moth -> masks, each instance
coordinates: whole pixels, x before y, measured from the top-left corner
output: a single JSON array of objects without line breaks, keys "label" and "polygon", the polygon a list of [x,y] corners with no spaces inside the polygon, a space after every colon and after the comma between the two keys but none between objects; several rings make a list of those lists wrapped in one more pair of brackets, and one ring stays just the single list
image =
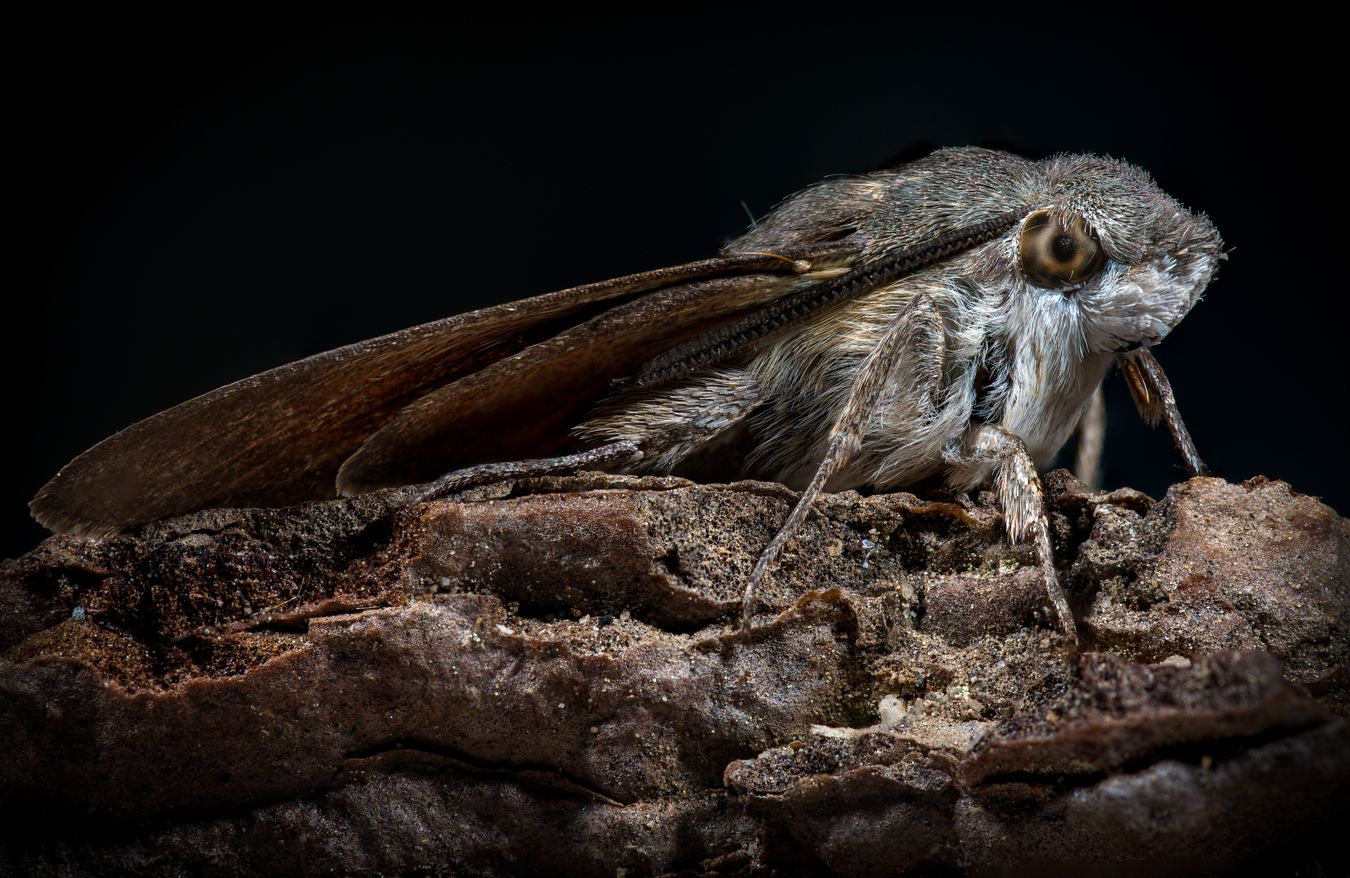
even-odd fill
[{"label": "moth", "polygon": [[282,365],[170,408],[104,440],[64,467],[30,503],[36,519],[56,532],[104,536],[147,521],[212,506],[277,506],[394,486],[421,485],[409,497],[423,500],[493,480],[593,469],[636,472],[682,472],[776,480],[801,491],[800,499],[759,558],[745,587],[740,624],[749,632],[759,586],[822,492],[857,488],[883,491],[934,483],[959,492],[993,482],[1011,541],[1031,541],[1067,646],[1077,645],[1073,617],[1056,576],[1039,472],[1078,428],[1081,464],[1090,470],[1101,449],[1100,385],[1114,362],[1120,364],[1140,413],[1152,423],[1164,419],[1191,473],[1205,472],[1152,350],[1191,309],[1214,276],[1224,246],[1214,226],[1161,191],[1144,171],[1127,163],[1088,155],[1058,155],[1039,162],[984,148],[943,149],[892,170],[825,180],[793,196],[713,258],[580,286],[454,316]]}]

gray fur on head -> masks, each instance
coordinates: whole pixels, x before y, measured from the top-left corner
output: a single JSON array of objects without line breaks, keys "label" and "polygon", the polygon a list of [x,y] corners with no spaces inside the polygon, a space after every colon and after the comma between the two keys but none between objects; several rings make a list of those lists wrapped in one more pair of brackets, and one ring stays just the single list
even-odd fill
[{"label": "gray fur on head", "polygon": [[[1089,155],[1058,155],[1036,163],[1005,152],[976,148],[944,149],[892,171],[827,180],[788,199],[755,229],[728,246],[728,251],[770,251],[832,240],[857,243],[868,256],[911,246],[1006,211],[1049,209],[1064,216],[1081,215],[1096,233],[1110,260],[1106,270],[1083,286],[1065,317],[1067,333],[1082,337],[1084,351],[1110,351],[1161,340],[1191,308],[1214,275],[1224,245],[1207,216],[1190,212],[1158,187],[1147,172],[1126,162]],[[983,289],[1032,296],[1038,290],[1020,275],[1016,233],[979,249],[976,260],[964,260]]]}]

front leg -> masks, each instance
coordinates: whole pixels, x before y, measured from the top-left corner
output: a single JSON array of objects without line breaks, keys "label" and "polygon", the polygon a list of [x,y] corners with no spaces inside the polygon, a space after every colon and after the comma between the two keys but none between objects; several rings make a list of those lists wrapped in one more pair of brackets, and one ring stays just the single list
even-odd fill
[{"label": "front leg", "polygon": [[991,463],[995,466],[995,483],[1004,512],[1007,533],[1014,544],[1030,539],[1045,580],[1049,599],[1054,608],[1069,651],[1076,654],[1078,643],[1075,622],[1065,594],[1059,583],[1054,563],[1049,525],[1045,509],[1045,493],[1034,461],[1024,442],[1010,431],[995,425],[972,425],[961,448],[961,454],[951,461],[963,465]]},{"label": "front leg", "polygon": [[1146,347],[1116,356],[1141,417],[1151,426],[1156,426],[1160,419],[1165,422],[1172,436],[1174,444],[1192,477],[1209,475],[1209,470],[1200,457],[1193,441],[1181,417],[1170,383],[1157,360]]}]

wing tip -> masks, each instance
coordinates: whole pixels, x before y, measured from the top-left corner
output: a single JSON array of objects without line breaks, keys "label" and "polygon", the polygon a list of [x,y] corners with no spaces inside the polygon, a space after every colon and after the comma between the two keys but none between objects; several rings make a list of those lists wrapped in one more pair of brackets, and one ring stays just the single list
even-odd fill
[{"label": "wing tip", "polygon": [[70,502],[61,498],[61,478],[59,474],[43,486],[28,504],[30,514],[41,525],[55,534],[86,538],[107,538],[120,532],[122,528],[118,525],[105,521],[100,521],[79,513]]},{"label": "wing tip", "polygon": [[336,497],[349,498],[369,493],[390,486],[386,484],[378,484],[369,479],[363,472],[359,449],[341,464],[335,479]]}]

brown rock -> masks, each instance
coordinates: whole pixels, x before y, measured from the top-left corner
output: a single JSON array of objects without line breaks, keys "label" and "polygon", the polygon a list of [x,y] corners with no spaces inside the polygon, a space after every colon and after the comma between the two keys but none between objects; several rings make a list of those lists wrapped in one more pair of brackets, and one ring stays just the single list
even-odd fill
[{"label": "brown rock", "polygon": [[1039,863],[1132,863],[1193,874],[1273,863],[1336,871],[1333,827],[1345,819],[1350,776],[1349,523],[1278,482],[1192,479],[1156,504],[1136,492],[1091,493],[1062,473],[1050,477],[1056,548],[1089,651],[1075,662],[1061,653],[1041,582],[1024,549],[1007,547],[988,496],[969,506],[902,495],[828,497],[770,578],[754,640],[742,643],[729,629],[744,578],[793,498],[779,486],[587,475],[498,485],[451,500],[398,509],[398,492],[279,510],[209,510],[103,542],[56,537],[0,571],[0,873],[511,873],[826,872],[861,876]]},{"label": "brown rock", "polygon": [[1075,575],[1101,584],[1082,620],[1096,647],[1145,662],[1231,649],[1266,649],[1283,661],[1291,679],[1338,703],[1339,713],[1349,713],[1347,668],[1350,664],[1350,524],[1316,499],[1295,493],[1287,484],[1258,477],[1236,486],[1215,478],[1199,478],[1174,486],[1166,498],[1145,516],[1119,509],[1099,512],[1099,519],[1075,566]]}]

